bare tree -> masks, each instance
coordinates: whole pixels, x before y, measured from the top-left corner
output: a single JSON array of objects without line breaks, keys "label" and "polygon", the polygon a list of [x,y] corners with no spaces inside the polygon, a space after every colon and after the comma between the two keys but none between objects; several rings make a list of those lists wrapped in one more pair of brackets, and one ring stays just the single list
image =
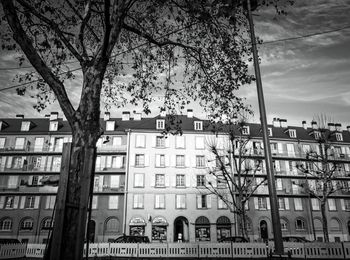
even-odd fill
[{"label": "bare tree", "polygon": [[238,217],[237,221],[239,234],[248,238],[247,217],[247,203],[260,186],[265,184],[266,180],[266,176],[260,176],[262,173],[262,158],[252,159],[253,154],[262,156],[263,152],[262,147],[255,150],[252,149],[250,136],[245,133],[247,125],[243,119],[237,123],[230,122],[220,126],[220,134],[224,133],[223,143],[218,143],[218,138],[212,139],[207,142],[208,149],[212,156],[216,166],[210,167],[209,172],[210,177],[207,183],[206,188],[210,193],[215,195],[226,204],[229,210]]},{"label": "bare tree", "polygon": [[327,128],[326,126],[328,119],[324,116],[319,116],[317,120],[312,122],[314,128],[310,134],[314,137],[317,143],[315,147],[301,147],[300,149],[306,160],[299,163],[297,165],[298,170],[305,174],[306,180],[293,183],[303,188],[304,192],[308,193],[310,197],[315,198],[319,201],[320,205],[322,220],[322,224],[324,239],[325,242],[329,242],[329,238],[327,214],[326,211],[327,201],[333,194],[345,188],[342,181],[337,181],[339,170],[342,164],[338,157],[339,156],[334,148],[334,142],[337,141],[337,134],[342,134],[337,129]]}]

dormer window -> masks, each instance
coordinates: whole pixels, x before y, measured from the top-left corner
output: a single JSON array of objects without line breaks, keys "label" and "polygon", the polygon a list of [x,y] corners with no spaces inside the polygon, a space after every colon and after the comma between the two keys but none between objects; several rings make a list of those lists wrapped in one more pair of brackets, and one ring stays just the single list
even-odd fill
[{"label": "dormer window", "polygon": [[203,130],[203,122],[201,121],[194,121],[194,130],[200,131]]},{"label": "dormer window", "polygon": [[337,133],[335,134],[336,136],[336,140],[339,141],[343,141],[343,138],[342,133]]},{"label": "dormer window", "polygon": [[106,121],[106,131],[114,131],[115,129],[115,121]]},{"label": "dormer window", "polygon": [[57,131],[58,129],[58,121],[52,121],[50,122],[49,131]]},{"label": "dormer window", "polygon": [[289,137],[292,138],[296,138],[297,137],[296,134],[296,130],[294,129],[289,129]]},{"label": "dormer window", "polygon": [[160,119],[156,120],[156,129],[165,129],[165,120],[163,119]]},{"label": "dormer window", "polygon": [[21,131],[29,131],[30,129],[30,121],[23,121],[21,125]]},{"label": "dormer window", "polygon": [[321,138],[321,132],[318,131],[314,131],[314,138],[317,140]]},{"label": "dormer window", "polygon": [[249,126],[243,126],[242,129],[242,134],[247,135],[251,134],[250,133],[250,131]]},{"label": "dormer window", "polygon": [[268,136],[272,137],[273,135],[272,128],[269,127],[268,130]]}]

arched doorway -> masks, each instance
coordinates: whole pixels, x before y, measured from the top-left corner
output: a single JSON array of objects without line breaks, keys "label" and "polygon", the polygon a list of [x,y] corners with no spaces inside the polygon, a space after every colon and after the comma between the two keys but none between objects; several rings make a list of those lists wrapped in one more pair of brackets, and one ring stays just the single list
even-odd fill
[{"label": "arched doorway", "polygon": [[88,239],[90,243],[94,243],[95,236],[95,232],[96,222],[94,220],[90,220],[88,224]]},{"label": "arched doorway", "polygon": [[[190,241],[189,240],[189,223],[186,217],[180,216],[181,217],[177,217],[174,222],[174,240],[176,243],[181,236],[182,238],[182,242]],[[182,235],[179,235],[180,234]]]},{"label": "arched doorway", "polygon": [[260,235],[263,240],[263,241],[267,241],[268,239],[268,226],[266,221],[265,220],[261,220],[260,223]]}]

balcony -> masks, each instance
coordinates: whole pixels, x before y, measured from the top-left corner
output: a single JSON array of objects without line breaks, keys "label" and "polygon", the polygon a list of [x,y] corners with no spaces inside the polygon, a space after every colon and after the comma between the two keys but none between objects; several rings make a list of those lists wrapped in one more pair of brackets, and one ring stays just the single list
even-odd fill
[{"label": "balcony", "polygon": [[7,168],[6,166],[2,168],[0,164],[0,172],[17,172],[15,173],[22,172],[60,172],[60,167],[48,167],[42,166],[38,167],[37,168],[35,164],[26,164],[21,167],[17,167]]},{"label": "balcony", "polygon": [[126,145],[120,145],[116,146],[110,145],[100,145],[102,146],[97,146],[97,152],[100,153],[108,153],[112,152],[115,153],[125,153],[126,151]]}]

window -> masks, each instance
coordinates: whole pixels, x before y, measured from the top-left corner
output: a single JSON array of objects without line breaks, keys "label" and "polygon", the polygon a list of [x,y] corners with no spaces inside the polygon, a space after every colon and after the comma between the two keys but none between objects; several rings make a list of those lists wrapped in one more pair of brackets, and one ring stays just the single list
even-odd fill
[{"label": "window", "polygon": [[338,132],[334,135],[336,135],[336,140],[339,141],[343,141],[343,138],[342,133],[338,133]]},{"label": "window", "polygon": [[52,164],[51,171],[55,172],[59,172],[61,168],[61,157],[56,156],[52,158]]},{"label": "window", "polygon": [[194,121],[194,130],[200,131],[203,130],[203,122],[201,121]]},{"label": "window", "polygon": [[155,209],[165,209],[165,195],[163,194],[156,194],[155,197]]},{"label": "window", "polygon": [[12,219],[8,218],[3,218],[5,219],[1,219],[0,224],[0,230],[3,231],[11,231],[12,227],[13,224]]},{"label": "window", "polygon": [[108,220],[106,224],[106,231],[111,231],[118,232],[119,228],[119,220],[116,218],[112,217],[109,219]]},{"label": "window", "polygon": [[294,198],[294,204],[295,210],[303,210],[302,201],[302,199],[300,198]]},{"label": "window", "polygon": [[199,156],[196,156],[196,166],[197,168],[201,168],[205,167],[205,156],[201,156],[203,155]]},{"label": "window", "polygon": [[24,121],[23,123],[22,121],[21,127],[21,131],[29,131],[30,129],[30,121]]},{"label": "window", "polygon": [[92,202],[91,209],[97,209],[98,205],[98,196],[94,195],[92,199]]},{"label": "window", "polygon": [[288,143],[287,144],[287,150],[288,156],[294,156],[295,155],[294,144]]},{"label": "window", "polygon": [[45,138],[40,137],[36,137],[38,138],[35,138],[34,148],[34,152],[43,151],[44,139]]},{"label": "window", "polygon": [[258,197],[258,209],[261,210],[266,210],[267,208],[267,199],[262,197]]},{"label": "window", "polygon": [[163,119],[160,119],[156,120],[156,129],[163,130],[161,129],[165,129],[165,120]]},{"label": "window", "polygon": [[183,155],[176,155],[176,167],[185,167],[185,156]]},{"label": "window", "polygon": [[280,219],[281,229],[281,230],[286,231],[288,230],[288,224],[287,220],[286,220],[282,218]]},{"label": "window", "polygon": [[54,209],[56,198],[56,196],[46,196],[46,200],[45,209]]},{"label": "window", "polygon": [[202,137],[197,137],[199,136],[195,137],[195,148],[198,149],[204,149],[205,147],[204,137],[200,136]]},{"label": "window", "polygon": [[314,138],[317,140],[321,138],[321,132],[318,131],[314,131]]},{"label": "window", "polygon": [[7,209],[13,209],[18,207],[19,197],[17,196],[6,196],[5,199],[5,203],[4,208]]},{"label": "window", "polygon": [[185,175],[183,174],[177,174],[176,177],[176,187],[185,187]]},{"label": "window", "polygon": [[185,148],[185,137],[183,136],[176,136],[176,141],[175,139],[176,144],[176,148]]},{"label": "window", "polygon": [[111,175],[110,178],[110,188],[113,189],[113,188],[116,189],[120,188],[120,175]]},{"label": "window", "polygon": [[204,209],[211,208],[211,196],[209,195],[200,194],[202,195],[197,195],[197,208],[200,209]]},{"label": "window", "polygon": [[276,180],[276,190],[283,190],[282,179],[278,178]]},{"label": "window", "polygon": [[328,199],[327,202],[328,200],[328,205],[329,211],[336,211],[337,209],[336,208],[336,204],[335,199]]},{"label": "window", "polygon": [[17,137],[15,141],[15,150],[22,150],[24,149],[25,139],[26,138],[18,137]]},{"label": "window", "polygon": [[159,148],[164,148],[165,146],[165,137],[163,136],[156,136],[156,147]]},{"label": "window", "polygon": [[145,165],[145,155],[143,154],[136,154],[135,157],[135,166],[138,167],[144,167]]},{"label": "window", "polygon": [[42,222],[41,229],[44,230],[48,230],[53,228],[53,222],[52,218],[48,217],[49,218],[45,218]]},{"label": "window", "polygon": [[145,135],[136,135],[136,147],[139,148],[144,148],[145,146]]},{"label": "window", "polygon": [[276,154],[278,149],[277,143],[270,143],[271,151],[273,154]]},{"label": "window", "polygon": [[24,161],[23,159],[22,161],[22,157],[19,157],[15,156],[17,157],[13,157],[12,163],[12,167],[10,168],[15,169],[21,169],[23,165]]},{"label": "window", "polygon": [[142,209],[144,206],[144,199],[143,194],[134,194],[133,201],[133,208],[138,209],[136,208]]},{"label": "window", "polygon": [[61,152],[63,147],[64,139],[63,137],[52,137],[50,143],[51,143],[50,146],[50,151]]},{"label": "window", "polygon": [[58,121],[51,121],[49,127],[49,131],[57,131],[58,129]]},{"label": "window", "polygon": [[25,208],[30,209],[38,208],[39,198],[40,200],[39,196],[27,196],[25,201]]},{"label": "window", "polygon": [[165,167],[165,155],[163,154],[156,154],[156,167]]},{"label": "window", "polygon": [[5,146],[6,138],[0,138],[0,148],[1,150],[5,148]]},{"label": "window", "polygon": [[[108,209],[118,209],[119,207],[119,196],[117,195],[109,195],[108,200]],[[134,200],[134,204],[135,206],[135,202]],[[143,202],[141,203],[143,204]],[[143,205],[141,206],[143,207]]]},{"label": "window", "polygon": [[32,230],[34,225],[34,223],[32,219],[31,218],[27,218],[23,220],[22,221],[20,226],[20,230]]},{"label": "window", "polygon": [[156,174],[155,177],[155,187],[165,187],[165,175],[163,174]]},{"label": "window", "polygon": [[115,146],[121,146],[122,144],[122,137],[120,136],[113,136],[112,139],[112,145]]},{"label": "window", "polygon": [[305,230],[305,221],[299,218],[297,220],[296,218],[295,227],[296,225],[296,230]]},{"label": "window", "polygon": [[289,129],[289,137],[292,138],[296,138],[297,137],[296,134],[296,130],[294,129]]},{"label": "window", "polygon": [[186,207],[186,195],[182,194],[177,194],[176,197],[176,209],[185,209]]},{"label": "window", "polygon": [[201,187],[205,186],[205,175],[197,175],[196,178],[197,182],[195,183],[197,183],[197,187]]},{"label": "window", "polygon": [[272,128],[268,128],[268,134],[271,138],[273,135]]},{"label": "window", "polygon": [[341,199],[342,207],[343,210],[346,211],[350,211],[350,199]]},{"label": "window", "polygon": [[142,173],[135,173],[134,176],[134,187],[144,187],[144,174]]},{"label": "window", "polygon": [[285,202],[284,198],[278,198],[278,204],[279,210],[285,210],[286,209]]},{"label": "window", "polygon": [[311,198],[312,210],[320,210],[320,204],[318,199],[316,198]]},{"label": "window", "polygon": [[250,134],[250,130],[249,126],[243,126],[242,129],[242,134],[245,135],[249,135]]},{"label": "window", "polygon": [[106,121],[106,131],[114,131],[115,129],[115,121]]}]

